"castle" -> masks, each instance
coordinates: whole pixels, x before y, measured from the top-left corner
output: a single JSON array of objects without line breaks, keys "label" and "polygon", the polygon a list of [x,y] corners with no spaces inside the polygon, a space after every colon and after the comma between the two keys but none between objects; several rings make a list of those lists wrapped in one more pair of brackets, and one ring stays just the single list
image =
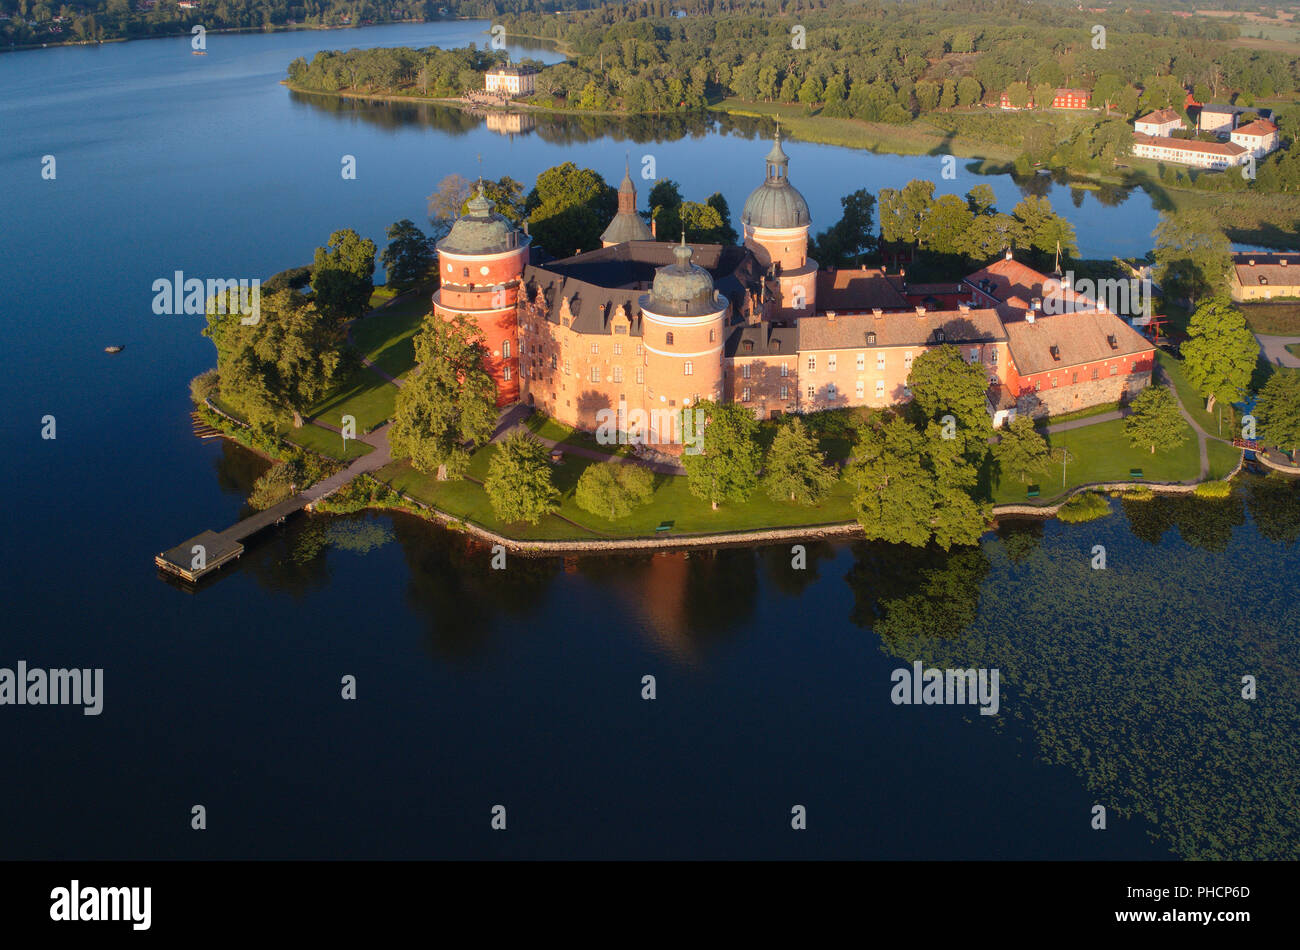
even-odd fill
[{"label": "castle", "polygon": [[[1155,347],[1106,306],[1072,291],[1066,277],[1044,275],[1014,260],[1011,254],[952,284],[908,284],[905,274],[872,269],[823,269],[807,254],[811,222],[807,202],[789,180],[789,163],[778,134],[765,160],[765,178],[743,204],[741,246],[657,242],[637,211],[635,185],[626,170],[618,191],[618,211],[602,236],[602,249],[549,261],[522,231],[496,213],[481,189],[437,247],[441,284],[433,299],[435,314],[469,316],[478,327],[501,407],[521,401],[570,426],[593,432],[613,413],[636,429],[648,418],[667,418],[704,400],[740,403],[762,418],[848,406],[886,406],[909,400],[908,377],[914,359],[930,348],[950,344],[988,373],[988,409],[995,424],[1018,412],[1041,417],[1128,398],[1150,382]],[[673,439],[621,425],[629,439],[674,452]]]}]

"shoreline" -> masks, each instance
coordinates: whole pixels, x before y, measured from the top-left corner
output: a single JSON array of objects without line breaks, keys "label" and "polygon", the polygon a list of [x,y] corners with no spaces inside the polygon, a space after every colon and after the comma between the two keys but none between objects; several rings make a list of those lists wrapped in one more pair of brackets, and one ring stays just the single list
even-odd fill
[{"label": "shoreline", "polygon": [[[643,535],[566,540],[521,538],[503,534],[418,500],[371,474],[371,478],[388,488],[402,500],[401,505],[366,505],[356,510],[373,512],[398,511],[452,531],[471,536],[484,544],[499,545],[516,554],[533,557],[642,551],[677,551],[703,547],[738,546],[793,541],[809,541],[861,537],[863,529],[857,521],[835,522],[786,527],[760,526],[741,530],[686,534],[662,537]],[[1080,494],[1092,492],[1110,495],[1141,488],[1149,489],[1153,495],[1193,495],[1198,485],[1233,481],[1245,466],[1244,454],[1232,472],[1222,478],[1182,482],[1115,481],[1086,483],[1074,486],[1050,504],[1003,503],[992,507],[992,519],[985,533],[995,530],[1000,520],[1046,520],[1054,518],[1067,503]],[[232,434],[222,430],[221,437],[264,458],[269,457],[241,442]],[[308,504],[305,511],[326,515],[333,513]],[[236,420],[210,405],[211,409],[236,425]],[[1296,474],[1269,465],[1283,474]]]}]

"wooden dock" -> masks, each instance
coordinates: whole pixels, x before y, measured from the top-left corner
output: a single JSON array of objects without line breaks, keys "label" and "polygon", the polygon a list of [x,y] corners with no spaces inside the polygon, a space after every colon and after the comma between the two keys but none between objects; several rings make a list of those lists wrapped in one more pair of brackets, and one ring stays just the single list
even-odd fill
[{"label": "wooden dock", "polygon": [[290,499],[251,516],[220,532],[209,530],[155,556],[154,563],[163,571],[191,583],[196,582],[239,557],[244,551],[244,541],[270,526],[282,523],[289,515],[311,507],[314,503],[334,492],[360,474],[372,472],[387,464],[390,459],[386,424],[360,439],[371,447],[372,451],[355,460],[344,470],[319,482]]},{"label": "wooden dock", "polygon": [[190,582],[196,582],[209,573],[238,558],[244,551],[243,541],[269,526],[281,523],[291,514],[308,506],[312,500],[304,492],[285,502],[251,516],[220,532],[208,530],[154,557],[157,566]]}]

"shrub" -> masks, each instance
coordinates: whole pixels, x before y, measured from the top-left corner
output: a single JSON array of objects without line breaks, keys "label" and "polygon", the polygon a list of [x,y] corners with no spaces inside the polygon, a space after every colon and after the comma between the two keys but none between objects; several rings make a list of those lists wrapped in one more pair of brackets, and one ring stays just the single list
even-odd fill
[{"label": "shrub", "polygon": [[193,378],[190,382],[190,392],[192,400],[197,406],[203,406],[207,399],[218,394],[219,390],[219,375],[217,369],[213,368],[206,371]]},{"label": "shrub", "polygon": [[1070,523],[1081,523],[1105,517],[1111,513],[1111,508],[1107,500],[1099,494],[1091,492],[1085,492],[1069,500],[1060,510],[1057,514],[1057,518],[1063,522]]},{"label": "shrub", "polygon": [[1197,484],[1193,492],[1197,497],[1211,499],[1224,499],[1230,497],[1232,492],[1232,484],[1227,481],[1211,481]]}]

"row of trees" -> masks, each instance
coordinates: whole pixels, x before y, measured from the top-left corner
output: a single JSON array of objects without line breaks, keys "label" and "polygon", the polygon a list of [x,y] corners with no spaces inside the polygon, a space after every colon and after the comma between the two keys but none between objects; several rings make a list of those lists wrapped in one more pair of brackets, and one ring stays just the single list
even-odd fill
[{"label": "row of trees", "polygon": [[964,198],[954,195],[934,196],[935,186],[931,181],[913,180],[901,189],[881,189],[879,196],[880,230],[882,240],[888,243],[906,245],[938,255],[982,264],[1011,246],[1030,251],[1038,262],[1052,261],[1058,252],[1064,258],[1077,257],[1078,249],[1075,231],[1069,221],[1055,213],[1047,197],[1027,196],[1007,214],[998,212],[992,186],[978,183]]}]

